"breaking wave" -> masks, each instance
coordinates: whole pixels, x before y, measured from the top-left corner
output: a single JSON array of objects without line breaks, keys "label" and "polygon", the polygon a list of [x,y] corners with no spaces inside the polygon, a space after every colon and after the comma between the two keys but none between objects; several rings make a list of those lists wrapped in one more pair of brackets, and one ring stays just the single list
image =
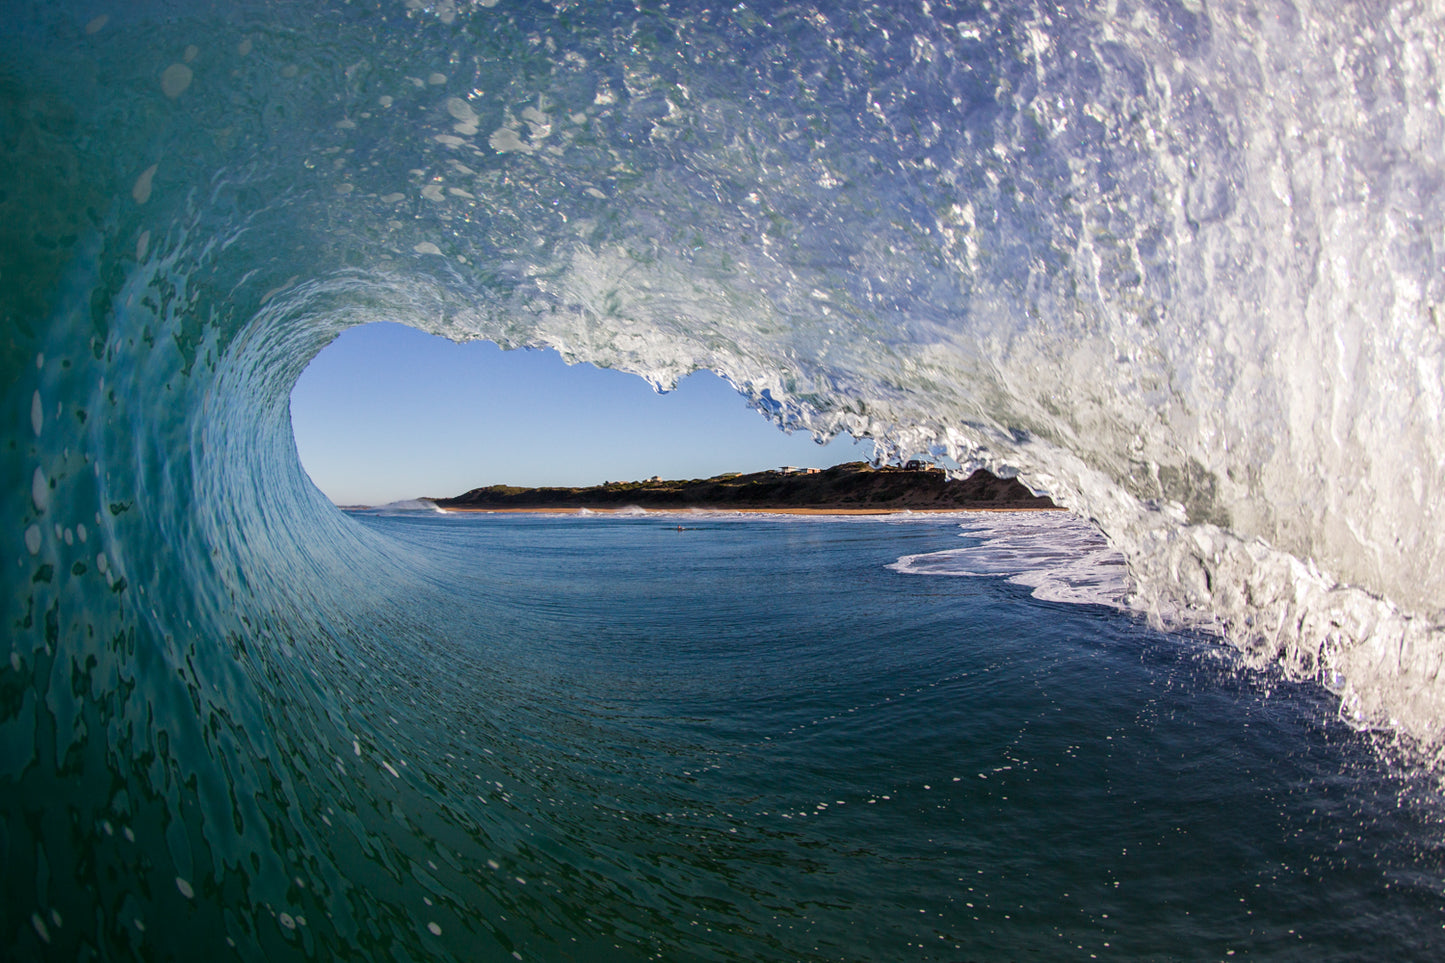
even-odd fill
[{"label": "breaking wave", "polygon": [[[1215,627],[1254,662],[1329,683],[1356,724],[1388,726],[1432,753],[1442,741],[1445,589],[1445,116],[1444,15],[1436,3],[1135,2],[866,5],[840,14],[809,4],[521,4],[493,0],[156,3],[82,17],[63,4],[21,3],[0,29],[0,362],[4,374],[9,656],[0,686],[6,749],[0,777],[53,797],[56,814],[90,806],[69,773],[113,773],[119,788],[102,811],[145,809],[137,787],[212,824],[252,824],[310,804],[305,779],[273,780],[282,760],[341,799],[344,767],[369,752],[395,770],[405,747],[354,720],[381,669],[405,673],[404,659],[355,626],[408,624],[438,582],[428,560],[332,509],[298,467],[286,404],[301,370],[344,328],[397,320],[448,338],[556,348],[566,358],[634,372],[663,390],[696,369],[715,370],[784,428],[874,438],[886,458],[935,457],[1015,475],[1094,524],[1129,566],[1130,605],[1167,623]],[[146,885],[183,896],[215,865],[239,867],[285,892],[285,860],[240,834],[203,846],[178,821],[151,826],[180,869]],[[72,858],[63,825],[27,826],[50,851],[21,848],[11,823],[10,877],[34,881]],[[229,779],[195,779],[202,756]],[[275,733],[321,731],[314,746]]]},{"label": "breaking wave", "polygon": [[1123,556],[1111,549],[1093,526],[1077,518],[1061,517],[1054,513],[1011,513],[982,514],[962,525],[965,535],[976,543],[968,547],[903,557],[888,567],[907,574],[1002,577],[1015,584],[1028,587],[1034,597],[1044,601],[1125,608],[1130,591]]}]

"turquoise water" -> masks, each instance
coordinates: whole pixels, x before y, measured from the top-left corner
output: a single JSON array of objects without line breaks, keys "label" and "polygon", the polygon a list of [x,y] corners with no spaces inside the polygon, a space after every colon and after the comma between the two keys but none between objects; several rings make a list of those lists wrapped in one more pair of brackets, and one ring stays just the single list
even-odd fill
[{"label": "turquoise water", "polygon": [[[1444,128],[1437,5],[1146,2],[705,6],[491,1],[13,3],[0,18],[0,386],[5,646],[0,672],[0,944],[17,959],[240,958],[1008,958],[1113,952],[1135,957],[1438,955],[1445,572]],[[699,522],[697,532],[637,519],[492,520],[342,515],[310,483],[296,458],[287,402],[301,370],[341,330],[376,319],[619,368],[665,389],[694,369],[715,370],[784,428],[874,438],[885,457],[936,456],[1017,475],[1074,512],[1052,547],[1065,575],[998,570],[1018,537],[1047,555],[1052,535],[994,531],[981,561],[948,523]]]}]

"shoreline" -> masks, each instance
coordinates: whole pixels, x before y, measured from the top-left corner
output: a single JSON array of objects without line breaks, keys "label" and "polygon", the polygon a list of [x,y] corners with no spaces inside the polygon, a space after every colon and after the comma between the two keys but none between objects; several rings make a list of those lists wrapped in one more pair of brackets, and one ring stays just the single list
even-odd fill
[{"label": "shoreline", "polygon": [[635,506],[594,508],[585,506],[521,508],[517,507],[483,508],[438,507],[438,512],[450,514],[545,514],[578,515],[582,513],[616,515],[750,515],[853,516],[879,516],[913,514],[954,514],[979,512],[990,513],[1023,511],[1032,512],[1066,511],[1056,506],[1040,507],[1028,506],[1004,507],[904,508],[757,507],[729,508],[680,507],[676,508],[644,508]]}]

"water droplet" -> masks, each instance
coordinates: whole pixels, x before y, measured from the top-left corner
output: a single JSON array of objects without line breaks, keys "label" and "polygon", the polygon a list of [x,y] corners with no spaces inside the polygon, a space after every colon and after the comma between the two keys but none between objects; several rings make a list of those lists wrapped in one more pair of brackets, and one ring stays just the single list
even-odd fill
[{"label": "water droplet", "polygon": [[478,116],[471,106],[463,99],[459,97],[451,97],[446,102],[446,108],[449,114],[457,121],[471,125],[476,125],[479,120]]},{"label": "water droplet", "polygon": [[131,194],[136,203],[143,205],[149,201],[152,191],[152,179],[159,165],[153,164],[138,176],[133,186]]},{"label": "water droplet", "polygon": [[48,505],[49,487],[48,482],[42,469],[37,466],[32,477],[32,500],[37,511],[42,513],[46,511]]},{"label": "water droplet", "polygon": [[183,897],[190,899],[194,899],[194,891],[190,883],[182,877],[176,877],[175,881],[177,889]]},{"label": "water droplet", "polygon": [[32,396],[31,417],[32,427],[36,436],[41,435],[44,421],[43,408],[40,392],[37,389]]},{"label": "water droplet", "polygon": [[167,98],[176,99],[190,86],[194,76],[191,68],[182,63],[173,63],[162,74],[161,80],[162,90]]}]

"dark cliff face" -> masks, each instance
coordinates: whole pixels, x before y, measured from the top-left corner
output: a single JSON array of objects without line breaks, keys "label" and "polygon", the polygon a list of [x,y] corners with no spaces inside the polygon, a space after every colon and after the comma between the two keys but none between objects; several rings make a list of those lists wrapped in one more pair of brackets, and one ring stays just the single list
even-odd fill
[{"label": "dark cliff face", "polygon": [[646,508],[745,508],[880,509],[1053,508],[1051,499],[1034,496],[1015,479],[1003,480],[981,469],[966,479],[949,481],[942,471],[898,468],[874,468],[857,461],[812,474],[782,474],[772,471],[702,480],[613,483],[586,488],[549,488],[527,489],[501,485],[475,489],[457,497],[433,499],[442,508],[617,508],[631,506]]}]

